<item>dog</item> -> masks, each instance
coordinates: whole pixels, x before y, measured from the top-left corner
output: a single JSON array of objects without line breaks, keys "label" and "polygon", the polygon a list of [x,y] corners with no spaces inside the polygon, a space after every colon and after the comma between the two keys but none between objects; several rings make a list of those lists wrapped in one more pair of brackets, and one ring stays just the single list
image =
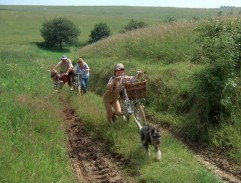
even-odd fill
[{"label": "dog", "polygon": [[141,141],[143,146],[146,150],[149,156],[150,156],[150,152],[149,145],[151,145],[155,147],[156,155],[156,159],[158,160],[162,159],[161,158],[160,141],[161,135],[159,131],[153,127],[145,125],[140,128],[141,137]]},{"label": "dog", "polygon": [[136,120],[136,122],[140,130],[141,137],[141,141],[142,145],[146,150],[148,154],[148,156],[150,156],[150,152],[149,145],[151,145],[155,147],[156,155],[156,159],[158,160],[162,159],[161,158],[160,141],[161,135],[159,131],[153,127],[146,125],[144,125],[142,126],[139,121]]}]

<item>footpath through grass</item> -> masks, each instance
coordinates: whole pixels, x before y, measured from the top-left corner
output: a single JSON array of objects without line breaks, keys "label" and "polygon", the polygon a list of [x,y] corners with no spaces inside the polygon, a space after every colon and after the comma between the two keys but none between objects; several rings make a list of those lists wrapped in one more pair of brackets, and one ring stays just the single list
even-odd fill
[{"label": "footpath through grass", "polygon": [[161,145],[162,157],[161,161],[156,161],[155,156],[154,149],[151,149],[151,156],[148,157],[141,145],[139,130],[133,119],[127,124],[123,119],[119,118],[116,123],[111,126],[107,124],[105,111],[102,98],[90,92],[88,94],[80,97],[78,96],[69,96],[70,102],[81,119],[84,123],[88,132],[94,140],[105,142],[105,148],[123,155],[129,162],[125,167],[126,174],[127,173],[135,178],[136,182],[159,182],[165,183],[169,182],[182,183],[217,183],[222,181],[197,162],[191,151],[168,133],[162,131],[162,138]]}]

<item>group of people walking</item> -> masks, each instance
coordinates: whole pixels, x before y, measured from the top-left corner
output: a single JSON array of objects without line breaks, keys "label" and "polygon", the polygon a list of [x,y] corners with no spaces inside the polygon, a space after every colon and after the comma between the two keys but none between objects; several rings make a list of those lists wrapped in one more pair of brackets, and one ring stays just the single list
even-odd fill
[{"label": "group of people walking", "polygon": [[[123,115],[121,109],[119,101],[119,99],[121,91],[124,87],[124,83],[127,82],[134,82],[140,77],[143,75],[143,71],[139,71],[135,76],[129,76],[125,74],[125,68],[123,64],[122,63],[118,63],[114,68],[113,76],[111,76],[107,84],[106,90],[104,93],[103,97],[103,101],[105,106],[107,117],[108,122],[111,123],[115,122],[117,116],[122,115]],[[55,82],[58,78],[64,85],[67,81],[71,91],[72,89],[73,91],[73,75],[76,73],[82,73],[79,75],[83,76],[80,79],[82,89],[83,89],[84,93],[87,93],[89,77],[89,74],[90,70],[88,65],[82,58],[78,58],[77,63],[74,67],[70,59],[68,59],[64,54],[61,58],[61,59],[53,69],[51,73],[51,77]],[[61,70],[59,75],[58,75],[57,69]]]},{"label": "group of people walking", "polygon": [[[88,65],[82,58],[78,58],[77,63],[74,67],[71,60],[66,57],[68,56],[63,55],[61,58],[61,59],[53,69],[52,68],[51,74],[51,78],[55,81],[59,81],[63,83],[62,87],[66,82],[67,82],[70,88],[70,90],[73,90],[73,77],[75,73],[79,73],[79,74],[81,85],[82,88],[84,93],[87,93],[89,77],[90,70]],[[59,72],[56,71],[59,70]]]}]

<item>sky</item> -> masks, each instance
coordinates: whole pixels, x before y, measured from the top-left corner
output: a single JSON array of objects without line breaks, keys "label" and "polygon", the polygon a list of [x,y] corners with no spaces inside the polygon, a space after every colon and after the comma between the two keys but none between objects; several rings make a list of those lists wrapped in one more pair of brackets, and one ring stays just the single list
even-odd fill
[{"label": "sky", "polygon": [[222,6],[230,6],[241,7],[241,0],[0,0],[0,5],[51,5],[55,6],[59,5],[64,6],[120,6],[124,5],[125,6],[144,6],[165,7],[178,7],[185,8],[183,7],[192,8],[219,8]]}]

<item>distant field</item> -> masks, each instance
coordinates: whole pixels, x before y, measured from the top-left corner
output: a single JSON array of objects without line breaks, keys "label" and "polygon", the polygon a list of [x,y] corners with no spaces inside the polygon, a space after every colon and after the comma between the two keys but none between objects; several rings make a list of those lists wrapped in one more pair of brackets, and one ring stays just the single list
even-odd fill
[{"label": "distant field", "polygon": [[86,6],[61,7],[49,6],[6,6],[0,5],[0,15],[1,19],[0,24],[1,28],[0,33],[0,40],[3,45],[18,43],[16,44],[27,44],[25,43],[36,41],[36,42],[43,41],[39,31],[44,21],[57,17],[66,17],[75,23],[81,29],[81,34],[79,38],[82,43],[89,39],[89,35],[95,24],[102,22],[107,23],[113,34],[117,34],[121,30],[123,26],[127,25],[131,19],[144,22],[150,25],[159,24],[164,22],[169,18],[173,18],[180,21],[188,20],[196,18],[201,18],[213,16],[217,16],[220,11],[225,15],[230,13],[237,14],[240,12],[241,8],[229,8],[207,9],[181,8],[153,7],[135,7],[123,6],[119,7],[109,6],[90,7]]}]

